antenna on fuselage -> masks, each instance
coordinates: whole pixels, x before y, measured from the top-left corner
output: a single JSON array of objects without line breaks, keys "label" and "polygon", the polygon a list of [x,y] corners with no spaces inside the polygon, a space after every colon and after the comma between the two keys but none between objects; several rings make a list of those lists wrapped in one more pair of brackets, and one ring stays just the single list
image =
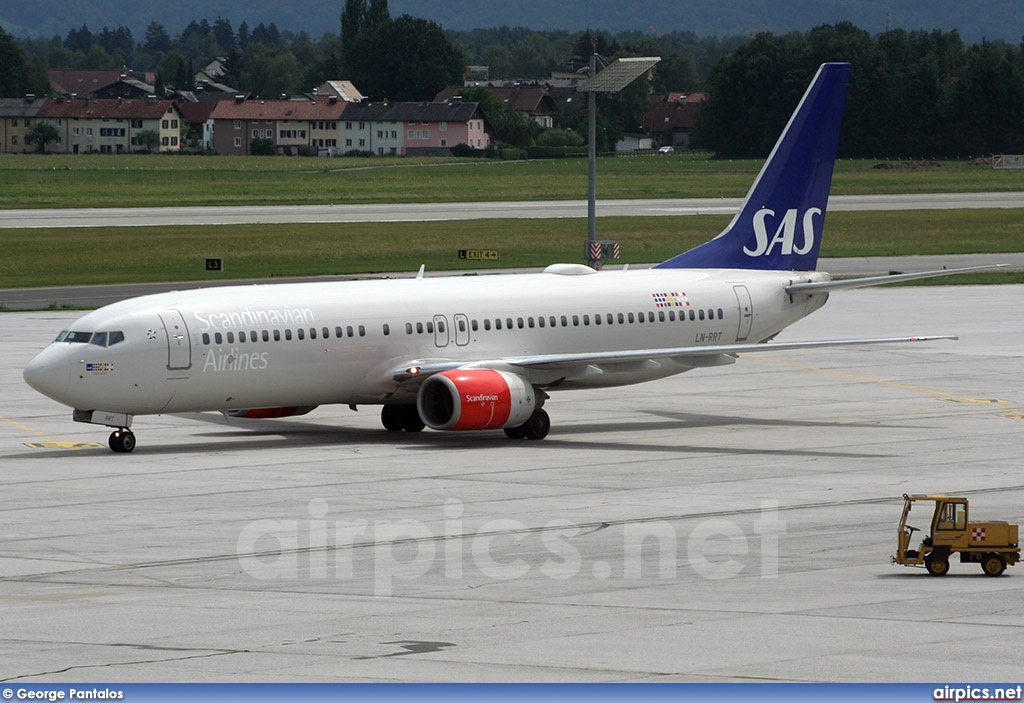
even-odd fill
[{"label": "antenna on fuselage", "polygon": [[425,264],[421,264],[421,265],[417,274],[416,279],[419,280],[423,279],[425,270]]}]

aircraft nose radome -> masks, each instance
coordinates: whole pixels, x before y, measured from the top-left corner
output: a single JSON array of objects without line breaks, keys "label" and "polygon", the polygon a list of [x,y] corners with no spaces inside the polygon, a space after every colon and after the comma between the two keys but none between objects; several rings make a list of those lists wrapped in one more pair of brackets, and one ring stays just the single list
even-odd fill
[{"label": "aircraft nose radome", "polygon": [[26,382],[35,390],[57,401],[63,401],[69,391],[71,375],[71,366],[68,345],[52,344],[37,355],[24,369],[23,376]]}]

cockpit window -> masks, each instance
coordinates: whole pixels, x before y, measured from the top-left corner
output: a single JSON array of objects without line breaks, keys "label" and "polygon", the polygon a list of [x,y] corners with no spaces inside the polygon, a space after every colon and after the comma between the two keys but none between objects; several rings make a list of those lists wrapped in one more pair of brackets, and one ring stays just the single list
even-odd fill
[{"label": "cockpit window", "polygon": [[91,344],[103,347],[108,347],[123,341],[125,337],[123,331],[97,332],[80,332],[64,330],[56,337],[55,342]]}]

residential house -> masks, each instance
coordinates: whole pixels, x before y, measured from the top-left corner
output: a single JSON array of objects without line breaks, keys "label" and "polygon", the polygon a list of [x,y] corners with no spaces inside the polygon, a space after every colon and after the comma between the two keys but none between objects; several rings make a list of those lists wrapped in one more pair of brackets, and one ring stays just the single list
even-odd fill
[{"label": "residential house", "polygon": [[100,89],[117,82],[122,78],[122,73],[118,70],[55,69],[48,69],[47,74],[51,84],[52,92],[59,95],[88,97]]},{"label": "residential house", "polygon": [[143,132],[155,132],[158,136],[158,151],[180,151],[182,119],[173,101],[150,98],[142,100],[103,100],[83,98],[46,99],[36,118],[56,126],[60,135],[57,142],[47,147],[50,152],[75,154],[92,152],[117,153],[145,151],[148,147]]},{"label": "residential house", "polygon": [[115,82],[97,89],[90,94],[97,99],[144,99],[150,96],[155,96],[155,85],[133,78],[122,76]]},{"label": "residential house", "polygon": [[401,123],[404,127],[404,144],[401,154],[406,155],[443,156],[451,154],[451,148],[460,144],[465,144],[476,149],[486,149],[490,144],[490,134],[483,114],[476,102],[428,103],[403,102],[392,104],[386,115],[388,123]]},{"label": "residential house", "polygon": [[[479,86],[491,93],[501,102],[545,128],[553,127],[553,115],[558,110],[556,102],[548,88],[538,85],[507,85],[483,84]],[[447,87],[435,96],[434,101],[448,103],[460,100],[461,91],[465,88],[455,87]]]},{"label": "residential house", "polygon": [[336,80],[326,81],[318,87],[313,95],[314,99],[319,99],[323,96],[333,96],[348,103],[355,103],[362,102],[365,98],[350,81]]},{"label": "residential house", "polygon": [[184,125],[182,148],[194,150],[214,150],[214,123],[210,116],[218,103],[212,102],[193,102],[179,97],[175,102]]},{"label": "residential house", "polygon": [[326,100],[249,100],[239,97],[232,101],[227,100],[218,102],[209,117],[213,122],[213,148],[220,154],[248,155],[252,153],[252,144],[254,139],[270,139],[276,154],[297,155],[307,149],[313,153],[338,149],[339,123],[347,103],[332,96]]},{"label": "residential house", "polygon": [[395,117],[393,110],[395,104],[385,103],[355,103],[346,105],[340,127],[338,152],[342,154],[351,151],[372,153],[379,156],[404,154],[404,124]]},{"label": "residential house", "polygon": [[35,151],[36,145],[27,143],[26,137],[35,123],[39,111],[46,98],[37,98],[33,95],[28,95],[23,98],[0,98],[0,153],[29,153]]},{"label": "residential house", "polygon": [[691,93],[672,93],[665,99],[653,97],[641,121],[642,128],[654,138],[656,143],[661,146],[677,146],[688,147],[690,136],[696,126],[700,106],[707,98],[707,93],[701,92]]}]

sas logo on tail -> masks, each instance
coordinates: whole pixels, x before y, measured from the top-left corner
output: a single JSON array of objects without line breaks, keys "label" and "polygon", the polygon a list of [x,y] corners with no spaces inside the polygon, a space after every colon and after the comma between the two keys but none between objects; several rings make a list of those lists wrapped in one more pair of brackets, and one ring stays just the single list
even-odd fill
[{"label": "sas logo on tail", "polygon": [[[820,208],[811,208],[805,211],[802,218],[800,235],[798,238],[798,209],[788,209],[779,221],[775,222],[776,212],[767,208],[762,208],[754,214],[752,223],[756,239],[756,246],[753,250],[745,246],[742,251],[752,257],[759,257],[771,254],[778,245],[782,255],[802,255],[810,253],[814,247],[816,239],[814,224],[814,217],[823,215]],[[775,230],[773,235],[769,236],[769,229],[774,226]]]}]

